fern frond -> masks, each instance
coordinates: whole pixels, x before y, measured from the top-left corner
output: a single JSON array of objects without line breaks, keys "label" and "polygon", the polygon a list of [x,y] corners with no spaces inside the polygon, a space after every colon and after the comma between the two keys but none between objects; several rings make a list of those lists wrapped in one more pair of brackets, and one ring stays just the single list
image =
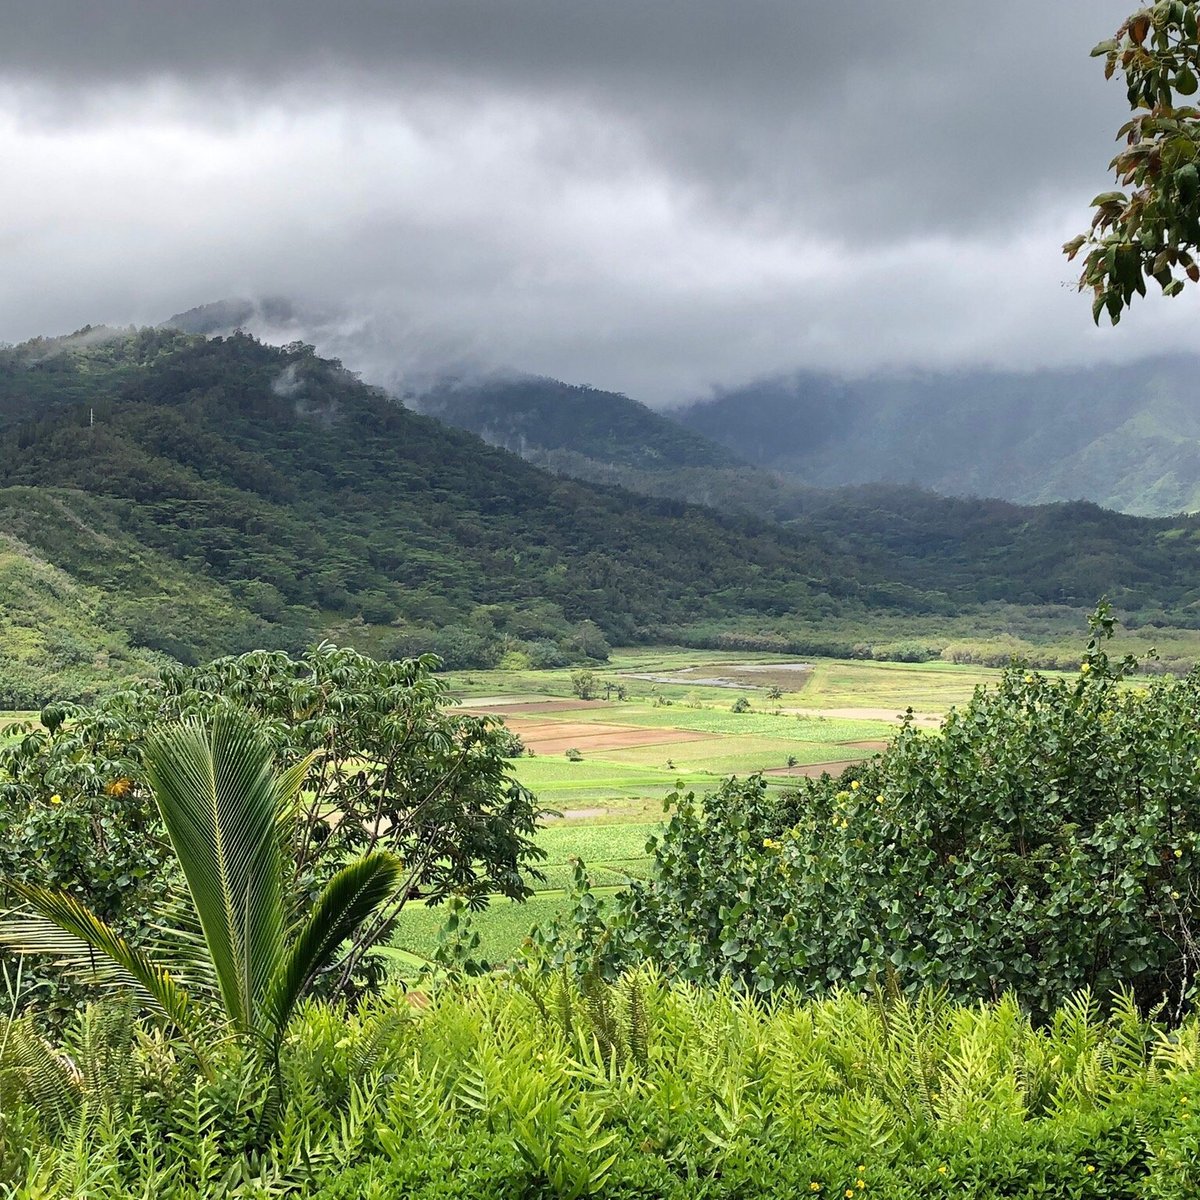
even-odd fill
[{"label": "fern frond", "polygon": [[50,954],[66,961],[77,960],[86,951],[89,962],[94,960],[115,979],[131,982],[153,1006],[173,1024],[189,1043],[198,1060],[205,1064],[207,1059],[200,1045],[200,1022],[187,993],[170,972],[135,948],[76,898],[67,894],[24,883],[11,883],[10,888],[31,906],[44,921],[11,921],[0,924],[0,943],[23,955]]}]

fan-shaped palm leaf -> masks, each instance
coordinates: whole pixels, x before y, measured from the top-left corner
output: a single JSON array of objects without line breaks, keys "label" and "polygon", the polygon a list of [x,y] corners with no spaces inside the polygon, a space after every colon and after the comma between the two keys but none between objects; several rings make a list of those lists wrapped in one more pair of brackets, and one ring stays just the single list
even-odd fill
[{"label": "fan-shaped palm leaf", "polygon": [[171,727],[153,737],[147,747],[147,775],[191,894],[228,1015],[238,1028],[248,1034],[261,1024],[258,1009],[283,958],[286,909],[283,894],[283,841],[287,817],[310,763],[307,759],[281,775],[274,773],[272,749],[251,721],[231,711],[217,715],[209,729],[197,720]]}]

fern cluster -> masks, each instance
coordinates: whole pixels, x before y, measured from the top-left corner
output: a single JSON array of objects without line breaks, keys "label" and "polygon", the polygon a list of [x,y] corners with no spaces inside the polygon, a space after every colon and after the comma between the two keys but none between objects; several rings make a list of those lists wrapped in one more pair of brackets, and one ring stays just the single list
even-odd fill
[{"label": "fern cluster", "polygon": [[727,983],[711,991],[669,983],[646,970],[612,983],[566,974],[468,979],[428,997],[388,990],[353,1014],[315,1000],[299,1009],[280,1054],[287,1085],[267,1140],[253,1137],[265,1086],[236,1041],[213,1051],[219,1066],[209,1079],[165,1038],[141,1026],[123,1006],[85,1010],[61,1045],[51,1045],[26,1018],[8,1024],[0,1054],[0,1178],[13,1196],[111,1198],[153,1195],[160,1200],[272,1195],[404,1198],[645,1197],[887,1196],[891,1200],[946,1196],[1182,1199],[1200,1190],[1200,1119],[1190,1116],[1193,1097],[1200,1104],[1200,1027],[1194,1021],[1168,1031],[1145,1021],[1130,998],[1103,1014],[1089,995],[1081,994],[1036,1027],[1011,997],[987,1005],[958,1005],[941,994],[855,996],[839,991],[817,1002],[780,995],[767,1007]]}]

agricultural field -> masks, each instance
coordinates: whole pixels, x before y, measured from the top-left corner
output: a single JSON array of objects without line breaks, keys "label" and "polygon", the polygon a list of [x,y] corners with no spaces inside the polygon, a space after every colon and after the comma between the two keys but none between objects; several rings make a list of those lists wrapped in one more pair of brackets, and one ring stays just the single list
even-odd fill
[{"label": "agricultural field", "polygon": [[[643,876],[648,868],[647,843],[659,827],[658,822],[630,822],[619,824],[560,824],[544,827],[536,840],[547,856],[539,868],[545,879],[536,883],[537,895],[522,904],[496,897],[487,909],[471,918],[472,927],[481,935],[480,955],[492,961],[503,961],[516,955],[533,927],[550,923],[564,910],[573,873],[572,858],[585,860],[594,891],[602,900],[632,879]],[[400,931],[393,941],[394,960],[402,969],[418,967],[435,953],[446,910],[417,904],[407,906],[402,915]]]},{"label": "agricultural field", "polygon": [[0,747],[15,740],[14,727],[34,718],[38,715],[34,712],[20,711],[5,711],[0,713]]},{"label": "agricultural field", "polygon": [[[944,663],[908,664],[828,660],[780,661],[753,654],[655,648],[616,650],[606,665],[592,669],[592,699],[573,695],[572,670],[456,672],[446,678],[465,711],[500,719],[524,744],[525,753],[510,760],[513,773],[552,813],[538,839],[548,856],[535,897],[522,905],[498,898],[472,920],[484,957],[503,959],[517,950],[533,925],[553,920],[565,907],[573,857],[583,859],[600,897],[647,870],[646,842],[659,826],[672,792],[712,792],[725,777],[763,772],[771,788],[792,787],[797,776],[836,773],[884,748],[910,705],[923,725],[935,725],[942,713],[1000,675],[997,670]],[[434,953],[445,910],[415,904],[406,908],[394,946],[399,964],[411,967]]]},{"label": "agricultural field", "polygon": [[945,663],[908,664],[830,660],[765,660],[762,655],[659,648],[615,650],[608,663],[591,671],[590,699],[574,697],[571,670],[459,672],[447,676],[452,691],[467,711],[500,718],[522,740],[527,754],[512,761],[514,773],[547,807],[590,819],[609,818],[665,798],[681,782],[685,789],[702,790],[727,776],[762,771],[785,787],[789,776],[837,769],[879,751],[894,732],[905,710],[911,707],[919,724],[933,726],[950,706],[967,700],[976,687],[998,679],[998,670]]}]

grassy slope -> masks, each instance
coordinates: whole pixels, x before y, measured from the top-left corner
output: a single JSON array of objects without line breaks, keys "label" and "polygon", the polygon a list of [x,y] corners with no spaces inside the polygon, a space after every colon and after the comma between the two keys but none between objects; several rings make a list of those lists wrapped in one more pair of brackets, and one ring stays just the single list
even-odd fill
[{"label": "grassy slope", "polygon": [[27,708],[60,697],[89,698],[118,680],[153,673],[157,656],[130,648],[127,638],[113,623],[102,593],[83,586],[64,572],[52,566],[14,537],[0,533],[0,704],[0,708]]},{"label": "grassy slope", "polygon": [[[119,498],[91,495],[79,490],[14,486],[0,489],[0,533],[19,540],[40,558],[53,562],[61,577],[72,581],[102,606],[111,629],[188,660],[203,660],[250,646],[277,644],[270,625],[249,611],[223,583],[143,543],[127,529],[134,507]],[[53,614],[45,610],[39,620],[50,623]]]}]

